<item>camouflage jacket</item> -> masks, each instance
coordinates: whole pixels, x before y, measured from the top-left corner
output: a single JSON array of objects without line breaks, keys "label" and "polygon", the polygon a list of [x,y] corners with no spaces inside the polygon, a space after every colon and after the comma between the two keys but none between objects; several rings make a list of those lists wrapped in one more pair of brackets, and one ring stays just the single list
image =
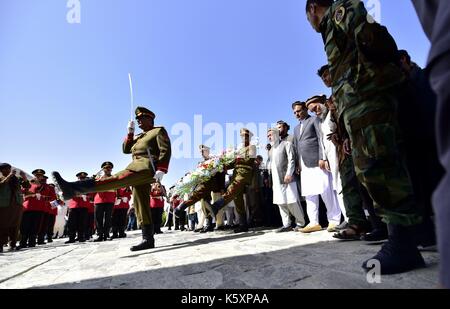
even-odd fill
[{"label": "camouflage jacket", "polygon": [[[346,109],[381,91],[386,90],[403,82],[405,78],[399,67],[392,62],[377,64],[367,58],[367,53],[363,52],[364,42],[373,40],[373,27],[378,25],[368,13],[362,1],[356,0],[338,0],[327,11],[320,25],[320,29],[324,43],[333,82],[333,94],[336,100],[339,118]],[[383,46],[383,42],[377,42],[378,46]],[[372,55],[377,53],[376,51],[372,51]]]}]

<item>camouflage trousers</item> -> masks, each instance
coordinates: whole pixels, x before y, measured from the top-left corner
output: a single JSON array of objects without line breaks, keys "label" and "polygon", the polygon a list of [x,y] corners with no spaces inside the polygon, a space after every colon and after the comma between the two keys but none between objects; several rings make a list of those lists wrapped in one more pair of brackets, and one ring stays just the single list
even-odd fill
[{"label": "camouflage trousers", "polygon": [[360,184],[355,172],[354,168],[354,164],[353,160],[351,156],[347,156],[344,160],[340,165],[339,169],[342,185],[342,189],[344,204],[349,221],[348,223],[351,225],[355,225],[363,227],[367,227],[368,223],[363,207],[364,202],[362,197],[361,192]]},{"label": "camouflage trousers", "polygon": [[153,224],[153,222],[150,210],[150,194],[151,184],[155,182],[153,176],[153,172],[149,171],[135,172],[124,170],[114,175],[113,178],[102,181],[97,181],[95,187],[95,192],[101,192],[123,188],[128,186],[132,186],[133,204],[136,212],[137,222],[141,226]]},{"label": "camouflage trousers", "polygon": [[402,147],[403,143],[397,117],[398,99],[394,93],[386,92],[366,99],[360,103],[349,108],[343,112],[343,120],[352,144],[352,154],[356,174],[360,182],[367,190],[374,202],[377,213],[386,223],[407,226],[415,225],[421,222],[421,217],[418,215],[411,181],[406,167],[405,158]]}]

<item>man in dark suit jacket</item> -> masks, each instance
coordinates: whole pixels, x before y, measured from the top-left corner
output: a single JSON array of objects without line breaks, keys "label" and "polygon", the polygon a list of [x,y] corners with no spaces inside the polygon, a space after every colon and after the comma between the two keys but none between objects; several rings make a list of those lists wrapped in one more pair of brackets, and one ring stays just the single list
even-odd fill
[{"label": "man in dark suit jacket", "polygon": [[341,214],[338,204],[332,189],[331,175],[326,170],[326,163],[322,140],[322,135],[320,125],[320,119],[309,116],[305,102],[295,102],[292,107],[296,117],[301,123],[294,129],[294,150],[298,159],[298,165],[301,169],[302,193],[307,202],[307,211],[310,222],[308,226],[299,231],[306,233],[316,232],[322,230],[319,221],[319,194],[321,195],[327,209],[327,215],[329,223],[328,229],[333,231],[336,226],[340,224]]},{"label": "man in dark suit jacket", "polygon": [[450,1],[428,0],[413,0],[416,9],[424,29],[432,44],[428,62],[428,69],[430,73],[430,79],[433,90],[436,92],[438,98],[436,118],[438,152],[441,164],[445,167],[446,173],[434,194],[433,203],[436,216],[438,243],[441,256],[441,282],[444,287],[450,288],[450,228],[448,224],[450,217],[450,194],[448,189],[450,185],[450,122],[448,121],[450,117],[450,90],[448,86],[450,82],[450,32],[448,31],[450,24]]}]

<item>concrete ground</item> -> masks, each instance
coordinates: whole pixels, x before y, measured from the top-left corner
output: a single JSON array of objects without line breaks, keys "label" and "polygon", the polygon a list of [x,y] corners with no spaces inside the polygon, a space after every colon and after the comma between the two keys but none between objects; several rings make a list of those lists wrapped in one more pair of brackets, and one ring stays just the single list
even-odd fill
[{"label": "concrete ground", "polygon": [[272,289],[335,288],[339,289],[358,288],[404,288],[433,288],[437,287],[438,254],[434,252],[423,252],[427,268],[404,274],[392,276],[382,276],[381,283],[369,284],[361,266],[362,261],[373,256],[381,246],[359,242],[341,242],[333,239],[331,234],[325,231],[307,235],[293,232],[278,234],[271,230],[254,230],[246,234],[233,234],[229,232],[219,232],[200,234],[190,232],[168,231],[164,229],[165,233],[161,235],[156,235],[156,249],[134,253],[129,251],[129,247],[140,242],[140,232],[127,233],[129,238],[105,242],[65,245],[64,240],[57,240],[51,244],[17,252],[6,252],[0,255],[0,289],[19,288],[72,288],[93,289],[143,288],[182,289],[190,288],[221,289]]}]

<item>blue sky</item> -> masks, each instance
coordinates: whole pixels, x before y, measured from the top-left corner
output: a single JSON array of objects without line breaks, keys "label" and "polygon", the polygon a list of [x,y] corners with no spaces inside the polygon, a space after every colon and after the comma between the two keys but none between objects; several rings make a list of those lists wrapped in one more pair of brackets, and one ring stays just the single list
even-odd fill
[{"label": "blue sky", "polygon": [[[272,123],[282,119],[296,125],[290,107],[292,102],[322,93],[328,93],[315,73],[326,61],[320,36],[311,29],[305,18],[304,0],[81,0],[81,24],[70,24],[66,21],[68,0],[0,0],[0,138],[0,161],[8,162],[29,172],[36,168],[60,171],[67,179],[73,179],[78,171],[97,172],[105,160],[115,162],[117,172],[128,164],[130,157],[121,153],[121,145],[130,115],[130,102],[128,84],[128,71],[133,75],[135,103],[152,109],[157,115],[156,124],[165,126],[170,132],[175,124],[183,122],[193,127],[194,115],[202,115],[203,123]],[[387,26],[401,48],[409,50],[414,61],[423,66],[426,62],[429,45],[409,0],[381,0],[382,23]],[[193,168],[198,159],[173,159],[164,183],[170,185],[188,170]],[[196,150],[197,144],[193,139],[191,149]]]}]

